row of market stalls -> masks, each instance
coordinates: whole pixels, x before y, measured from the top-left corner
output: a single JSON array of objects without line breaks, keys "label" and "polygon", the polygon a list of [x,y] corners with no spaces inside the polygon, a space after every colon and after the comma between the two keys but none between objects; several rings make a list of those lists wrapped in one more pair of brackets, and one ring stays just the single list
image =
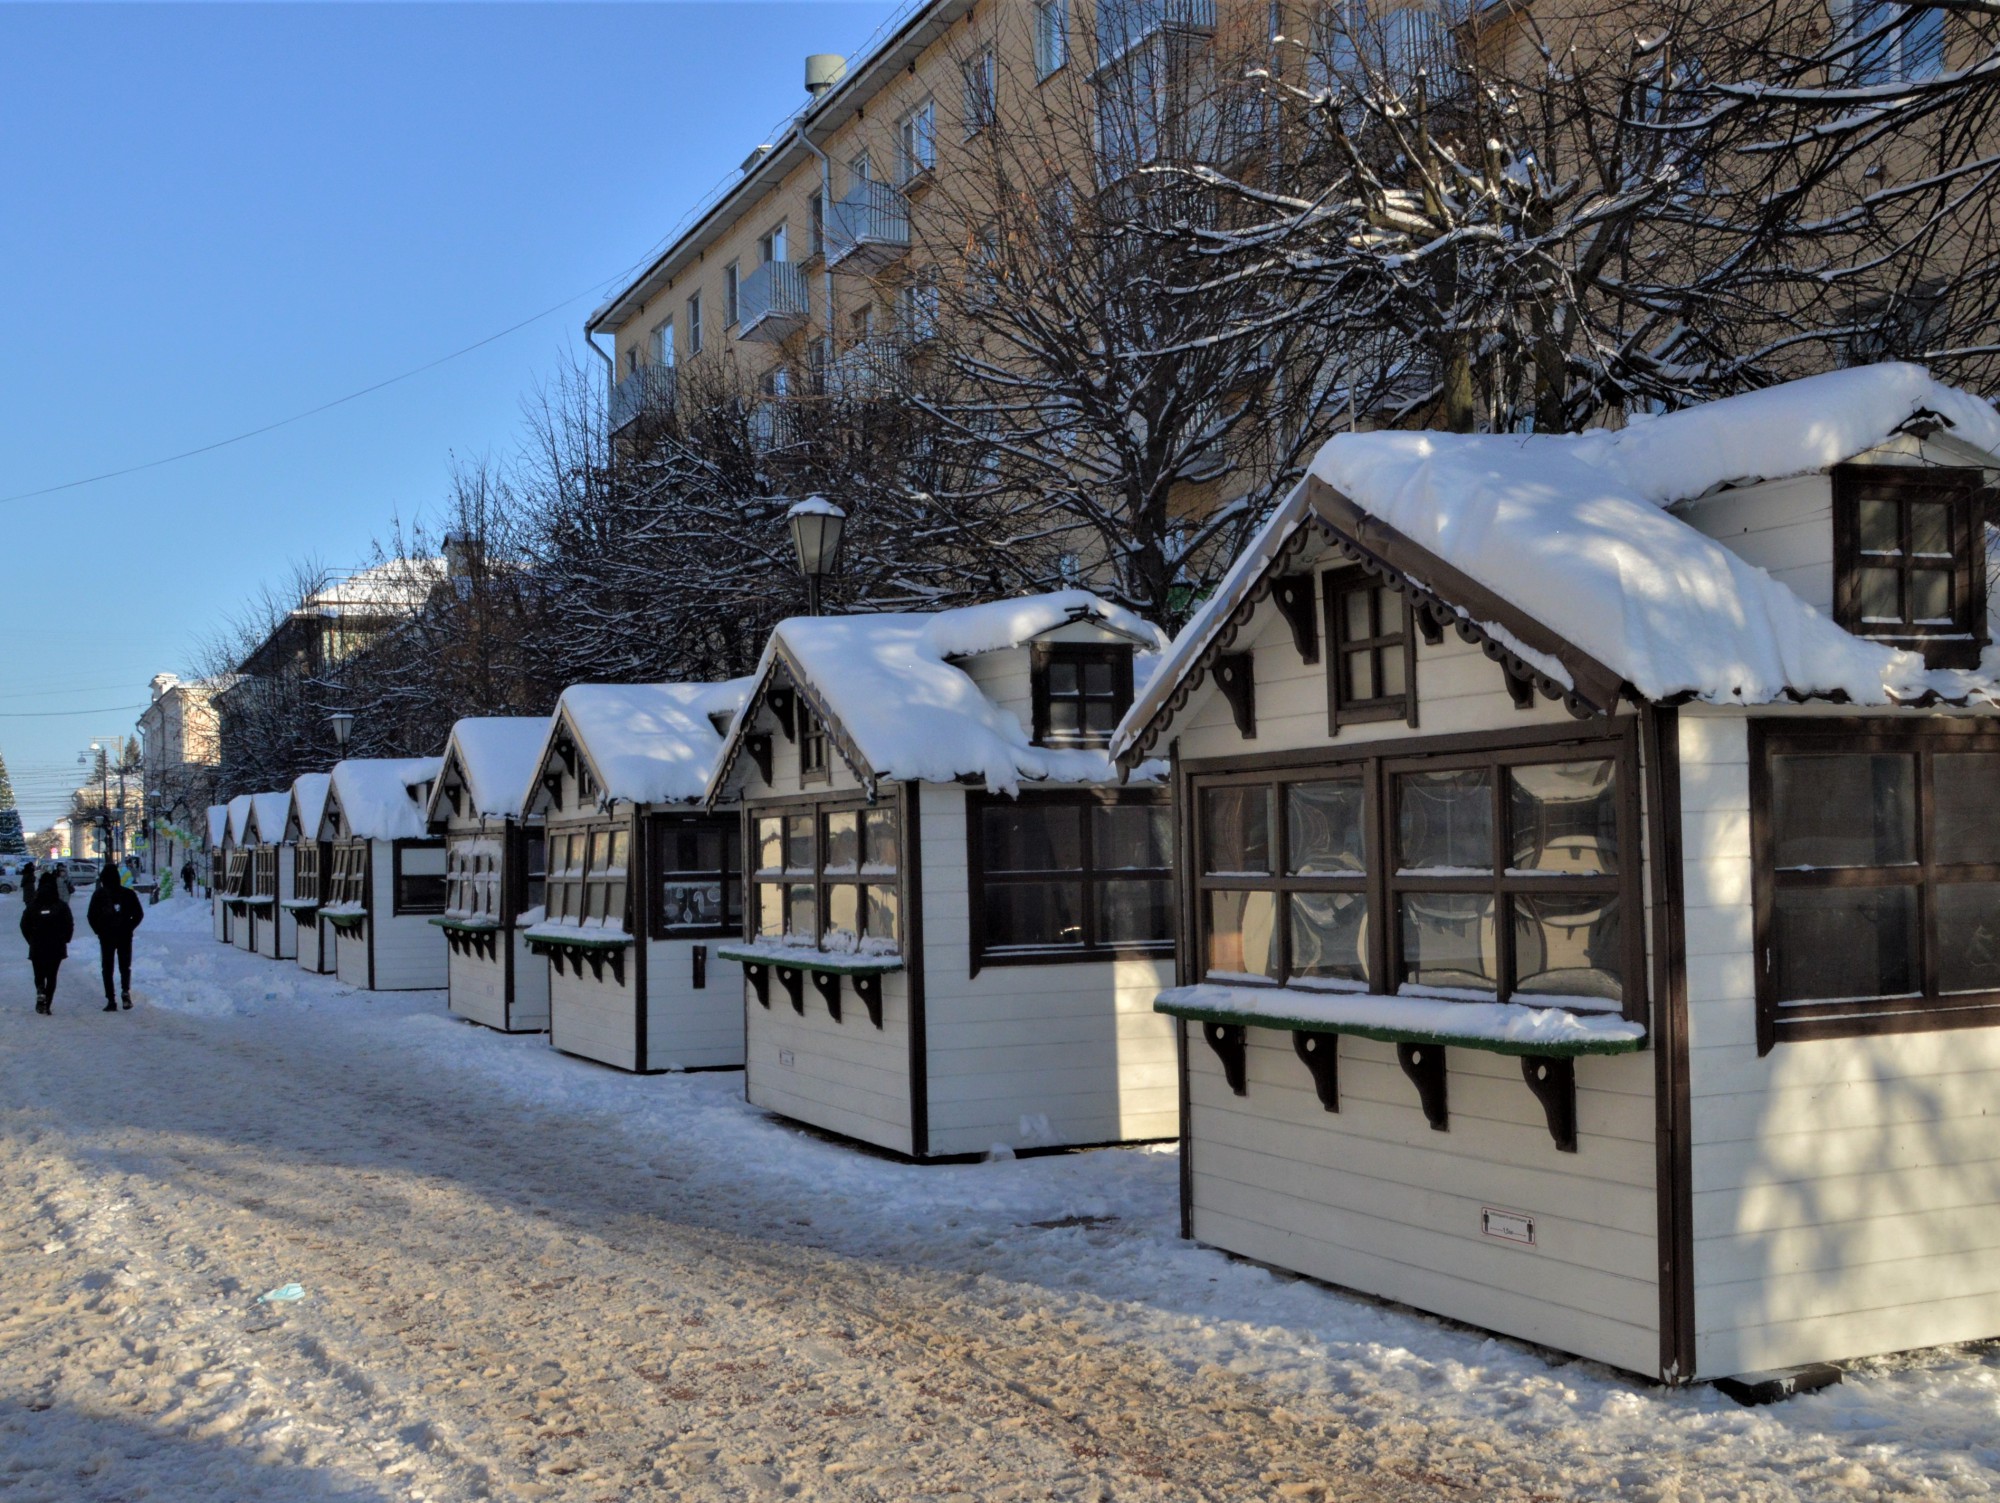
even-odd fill
[{"label": "row of market stalls", "polygon": [[629,1071],[741,1067],[751,1104],[916,1160],[1178,1138],[1185,1234],[1228,1251],[1655,1378],[1684,1381],[2000,1335],[2000,1129],[1987,1104],[2000,1059],[2000,676],[1988,606],[2000,417],[1914,366],[1842,372],[1578,438],[1367,433],[1336,438],[1177,638],[1081,590],[934,613],[814,617],[780,623],[751,676],[726,683],[571,687],[548,719],[461,721],[440,758],[362,763],[212,812],[218,937],[367,987],[448,987],[454,1014]]}]

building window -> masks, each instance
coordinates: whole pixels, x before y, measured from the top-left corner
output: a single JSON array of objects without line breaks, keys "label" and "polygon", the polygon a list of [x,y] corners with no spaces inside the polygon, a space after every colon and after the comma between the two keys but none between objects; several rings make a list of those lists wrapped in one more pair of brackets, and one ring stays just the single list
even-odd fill
[{"label": "building window", "polygon": [[1645,1017],[1634,763],[1629,733],[1570,745],[1541,744],[1431,758],[1390,757],[1387,751],[1265,775],[1202,775],[1194,784],[1196,966],[1211,981],[1575,1007]]},{"label": "building window", "polygon": [[502,873],[501,849],[498,840],[488,836],[453,839],[449,848],[447,864],[447,897],[444,912],[449,917],[468,920],[499,922]]},{"label": "building window", "polygon": [[583,882],[582,922],[587,926],[620,929],[626,928],[630,837],[627,827],[593,828],[589,833],[588,865]]},{"label": "building window", "polygon": [[1331,730],[1337,731],[1342,723],[1397,719],[1416,724],[1416,700],[1411,663],[1412,620],[1409,608],[1398,591],[1357,569],[1334,572],[1322,577],[1328,640],[1332,646],[1327,663]]},{"label": "building window", "polygon": [[277,890],[277,849],[273,846],[258,846],[252,850],[252,891],[255,896],[276,898]]},{"label": "building window", "polygon": [[321,845],[316,841],[305,841],[295,846],[293,853],[294,875],[294,897],[302,902],[318,904],[321,892]]},{"label": "building window", "polygon": [[587,862],[588,842],[587,831],[555,831],[548,836],[549,856],[546,879],[547,919],[552,922],[580,923],[583,915],[583,880]]},{"label": "building window", "polygon": [[905,185],[935,167],[936,160],[935,102],[927,98],[897,121],[897,182]]},{"label": "building window", "polygon": [[1037,0],[1034,9],[1034,57],[1037,79],[1043,81],[1066,64],[1067,56],[1068,0]]},{"label": "building window", "polygon": [[673,320],[667,319],[654,328],[650,337],[651,363],[662,368],[673,368],[676,358],[676,351]]},{"label": "building window", "polygon": [[1132,660],[1130,648],[1114,645],[1038,644],[1033,651],[1031,680],[1035,743],[1050,746],[1105,746],[1132,699]]},{"label": "building window", "polygon": [[997,115],[995,54],[990,47],[982,50],[962,66],[963,88],[962,124],[965,136],[969,138],[994,124]]},{"label": "building window", "polygon": [[226,854],[224,892],[230,896],[242,896],[247,892],[248,870],[248,852],[239,847],[228,850]]},{"label": "building window", "polygon": [[447,899],[446,851],[443,841],[397,841],[393,848],[394,914],[443,914]]},{"label": "building window", "polygon": [[801,702],[797,706],[800,773],[802,783],[830,781],[830,770],[828,740],[824,724]]},{"label": "building window", "polygon": [[1853,634],[1924,652],[1932,666],[1975,666],[1987,635],[1981,475],[1977,470],[1884,465],[1841,465],[1832,471],[1836,622]]},{"label": "building window", "polygon": [[902,336],[910,342],[919,343],[935,338],[939,330],[940,288],[932,277],[919,275],[906,283],[898,290],[898,322]]},{"label": "building window", "polygon": [[787,239],[786,224],[780,223],[759,238],[759,252],[763,263],[784,262],[787,258]]},{"label": "building window", "polygon": [[980,793],[967,796],[973,965],[1063,963],[1122,953],[1173,954],[1172,821],[1167,795],[1162,789],[1098,793],[1024,793],[1018,799]]},{"label": "building window", "polygon": [[1945,10],[1941,6],[1909,3],[1904,0],[1833,0],[1833,10],[1845,43],[1848,82],[1864,85],[1920,81],[1938,76],[1945,66]]},{"label": "building window", "polygon": [[652,938],[732,937],[742,932],[742,888],[740,868],[740,826],[736,815],[721,816],[658,816],[649,821],[654,898],[649,925]]},{"label": "building window", "polygon": [[895,953],[898,947],[900,916],[900,847],[898,815],[894,807],[851,804],[795,806],[754,816],[756,871],[756,933],[759,940],[817,948],[836,953]]},{"label": "building window", "polygon": [[815,191],[808,200],[809,218],[809,255],[816,257],[825,256],[825,202],[823,193]]},{"label": "building window", "polygon": [[850,194],[854,193],[860,185],[873,181],[873,171],[871,154],[864,151],[851,158],[849,165]]},{"label": "building window", "polygon": [[1931,721],[1913,724],[1842,720],[1787,723],[1754,721],[1751,755],[1756,886],[1758,1030],[1760,1053],[1780,1041],[2000,1022],[2000,731],[1990,723]]},{"label": "building window", "polygon": [[370,844],[364,840],[336,844],[332,851],[332,878],[328,901],[335,906],[365,907],[367,899],[366,883]]},{"label": "building window", "polygon": [[688,297],[686,304],[687,336],[691,356],[701,353],[703,336],[702,323],[702,303],[700,293],[696,292]]},{"label": "building window", "polygon": [[740,320],[740,262],[732,261],[724,267],[723,276],[726,327],[735,327]]},{"label": "building window", "polygon": [[545,829],[524,830],[518,835],[521,878],[521,890],[518,902],[518,912],[529,912],[543,907],[547,900],[547,867],[549,843]]}]

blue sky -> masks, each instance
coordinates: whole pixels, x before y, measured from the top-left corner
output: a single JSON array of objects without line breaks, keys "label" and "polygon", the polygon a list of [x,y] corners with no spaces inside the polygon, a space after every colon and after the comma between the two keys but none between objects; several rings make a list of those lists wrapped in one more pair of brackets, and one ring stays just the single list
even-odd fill
[{"label": "blue sky", "polygon": [[799,103],[807,52],[855,52],[899,4],[730,2],[640,5],[0,6],[0,473],[0,497],[11,497],[224,439],[434,360],[570,298],[560,311],[437,370],[260,438],[162,468],[0,506],[6,582],[0,595],[0,741],[31,828],[59,814],[92,736],[128,731],[154,672],[186,670],[222,619],[300,558],[351,567],[396,517],[419,516],[442,495],[453,457],[503,453],[518,434],[522,396],[581,349],[580,322],[606,284],[643,257]]}]

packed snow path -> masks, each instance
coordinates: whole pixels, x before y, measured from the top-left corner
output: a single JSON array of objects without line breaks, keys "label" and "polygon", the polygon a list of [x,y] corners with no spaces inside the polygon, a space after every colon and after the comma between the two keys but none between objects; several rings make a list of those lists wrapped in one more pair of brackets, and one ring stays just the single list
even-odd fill
[{"label": "packed snow path", "polygon": [[[2000,1369],[1980,1350],[1880,1366],[1832,1393],[1767,1411],[1740,1411],[1705,1390],[1671,1395],[1233,1262],[1173,1238],[1173,1155],[1126,1151],[931,1169],[900,1165],[769,1122],[740,1104],[740,1076],[628,1078],[446,1019],[438,996],[370,997],[213,943],[202,907],[168,904],[140,934],[140,1007],[113,1017],[97,1012],[94,960],[79,943],[53,1018],[35,1018],[17,946],[0,953],[0,1498],[28,1500],[718,1499],[1771,1498],[2000,1496]],[[296,1280],[304,1300],[264,1306],[256,1294]]]}]

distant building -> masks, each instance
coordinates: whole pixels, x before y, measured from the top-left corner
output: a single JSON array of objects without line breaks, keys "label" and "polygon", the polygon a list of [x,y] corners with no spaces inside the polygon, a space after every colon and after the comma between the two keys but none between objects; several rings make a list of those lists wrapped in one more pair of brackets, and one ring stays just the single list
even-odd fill
[{"label": "distant building", "polygon": [[190,857],[202,866],[204,849],[203,812],[212,799],[220,760],[218,718],[213,698],[228,682],[214,679],[184,681],[169,672],[152,678],[150,703],[138,718],[137,729],[141,742],[142,786],[157,796],[151,802],[147,852],[151,871],[176,871]]}]

